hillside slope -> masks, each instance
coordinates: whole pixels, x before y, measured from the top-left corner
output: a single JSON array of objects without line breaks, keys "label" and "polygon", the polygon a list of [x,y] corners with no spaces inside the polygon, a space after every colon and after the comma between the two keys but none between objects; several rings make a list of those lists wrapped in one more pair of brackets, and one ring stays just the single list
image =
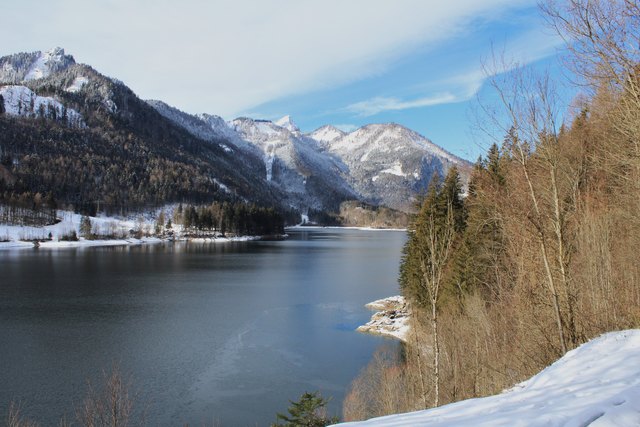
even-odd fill
[{"label": "hillside slope", "polygon": [[428,410],[382,417],[366,421],[340,424],[344,426],[381,427],[450,426],[467,427],[484,426],[527,426],[531,427],[566,426],[640,426],[640,330],[627,330],[603,335],[569,352],[559,360],[530,379],[498,395],[483,398],[471,399]]},{"label": "hillside slope", "polygon": [[11,55],[0,58],[0,90],[5,108],[0,110],[0,151],[2,163],[12,178],[11,183],[0,181],[0,191],[17,195],[29,193],[52,193],[60,203],[85,210],[97,207],[118,211],[178,202],[208,203],[214,200],[245,200],[263,205],[280,206],[283,195],[267,183],[260,170],[262,160],[256,156],[236,156],[223,136],[217,139],[194,135],[161,114],[141,99],[123,83],[105,76],[89,66],[77,63],[60,48],[53,51]]}]

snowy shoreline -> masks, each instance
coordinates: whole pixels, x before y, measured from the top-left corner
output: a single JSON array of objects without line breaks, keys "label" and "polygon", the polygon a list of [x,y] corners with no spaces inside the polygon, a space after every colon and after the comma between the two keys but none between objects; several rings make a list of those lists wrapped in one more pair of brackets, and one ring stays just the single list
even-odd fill
[{"label": "snowy shoreline", "polygon": [[363,325],[358,327],[356,331],[392,337],[406,342],[408,336],[410,315],[408,306],[403,296],[393,296],[374,301],[365,305],[368,309],[377,311],[372,316],[370,321]]},{"label": "snowy shoreline", "polygon": [[[174,236],[166,237],[153,236],[136,238],[131,236],[111,239],[87,239],[80,237],[76,240],[65,240],[65,236],[75,233],[79,237],[80,229],[81,215],[66,211],[58,211],[57,216],[61,221],[55,224],[40,227],[32,226],[23,226],[0,224],[0,250],[14,250],[39,248],[44,249],[96,247],[127,246],[176,242],[209,243],[219,243],[240,242],[261,240],[265,236],[212,237],[214,236],[194,237],[182,235],[182,228],[177,224],[173,229]],[[155,219],[150,215],[135,218],[89,217],[97,233],[112,234],[123,236],[129,235],[134,230],[149,236],[155,225]],[[286,235],[277,237],[286,238]]]},{"label": "snowy shoreline", "polygon": [[344,226],[329,226],[307,225],[298,225],[294,226],[287,227],[284,229],[292,229],[294,230],[299,229],[303,230],[326,229],[340,229],[349,230],[372,231],[401,231],[403,232],[408,231],[404,228],[384,228],[366,227]]}]

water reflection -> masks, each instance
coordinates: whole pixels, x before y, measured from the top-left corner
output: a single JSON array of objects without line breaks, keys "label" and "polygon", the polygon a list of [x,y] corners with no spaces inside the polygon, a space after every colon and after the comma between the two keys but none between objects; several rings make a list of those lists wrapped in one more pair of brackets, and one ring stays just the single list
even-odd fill
[{"label": "water reflection", "polygon": [[[116,360],[130,373],[149,404],[149,425],[199,424],[216,420],[223,425],[265,425],[273,421],[273,415],[306,390],[319,390],[334,397],[331,409],[337,413],[346,386],[370,358],[374,350],[385,339],[354,333],[353,328],[367,320],[370,313],[362,307],[367,302],[397,292],[396,278],[404,233],[339,230],[293,231],[289,240],[280,242],[184,243],[78,249],[5,251],[0,253],[0,343],[0,412],[4,412],[11,398],[23,402],[28,414],[45,425],[54,424],[81,399],[87,377],[95,379]],[[247,411],[247,397],[251,397],[251,411]]]}]

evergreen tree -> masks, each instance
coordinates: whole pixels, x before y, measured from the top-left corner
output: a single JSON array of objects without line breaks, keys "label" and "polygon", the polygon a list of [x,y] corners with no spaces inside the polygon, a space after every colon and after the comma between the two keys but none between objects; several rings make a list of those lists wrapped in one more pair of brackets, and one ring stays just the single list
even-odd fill
[{"label": "evergreen tree", "polygon": [[505,178],[502,171],[500,151],[496,143],[494,143],[489,149],[487,154],[486,169],[490,175],[494,178],[495,182],[501,185],[505,184]]},{"label": "evergreen tree", "polygon": [[449,170],[443,182],[438,199],[438,214],[441,216],[445,214],[447,209],[451,208],[453,212],[454,224],[455,230],[459,233],[464,230],[467,215],[462,196],[462,186],[459,173],[456,167],[452,166]]},{"label": "evergreen tree", "polygon": [[5,108],[4,99],[2,95],[0,95],[0,114],[4,114],[6,110]]},{"label": "evergreen tree", "polygon": [[90,239],[93,237],[92,230],[92,224],[91,220],[88,216],[84,215],[81,217],[80,226],[80,234],[86,238],[86,239]]},{"label": "evergreen tree", "polygon": [[[339,422],[338,417],[327,417],[325,408],[329,401],[325,399],[317,392],[310,393],[305,391],[298,402],[292,402],[288,410],[289,416],[279,413],[276,415],[278,422],[272,424],[272,427],[322,427]],[[282,425],[280,421],[284,422]]]}]

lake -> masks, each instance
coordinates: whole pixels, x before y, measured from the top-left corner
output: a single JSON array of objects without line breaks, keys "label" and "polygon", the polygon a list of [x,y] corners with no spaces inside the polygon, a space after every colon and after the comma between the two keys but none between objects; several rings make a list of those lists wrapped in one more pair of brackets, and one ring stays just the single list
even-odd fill
[{"label": "lake", "polygon": [[183,243],[134,246],[45,250],[0,250],[0,417],[5,416],[10,400],[22,403],[23,413],[43,425],[56,425],[64,413],[71,419],[86,392],[88,380],[96,383],[116,363],[131,379],[139,407],[146,407],[147,425],[170,425],[263,426],[275,421],[275,412],[286,412],[290,400],[297,400],[303,392],[319,390],[324,397],[333,397],[328,412],[338,415],[349,383],[368,362],[379,345],[398,345],[389,339],[357,333],[354,329],[371,317],[363,304],[398,293],[397,279],[401,250],[406,238],[405,232],[334,229],[291,229],[289,240],[272,242]]}]

